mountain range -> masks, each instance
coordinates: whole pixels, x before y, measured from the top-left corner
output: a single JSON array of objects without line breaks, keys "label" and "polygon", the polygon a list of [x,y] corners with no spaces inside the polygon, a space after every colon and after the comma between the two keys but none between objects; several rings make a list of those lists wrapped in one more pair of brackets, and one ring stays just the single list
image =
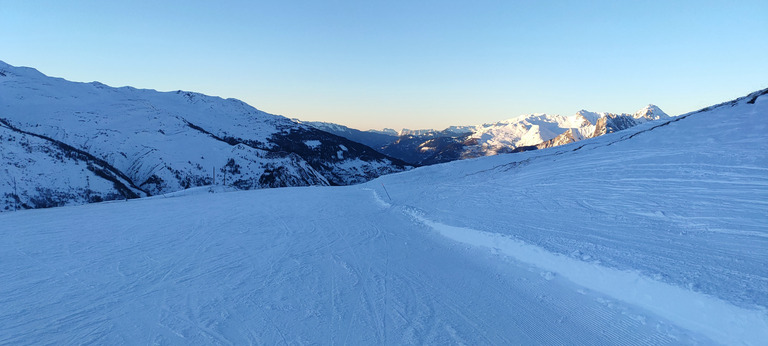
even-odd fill
[{"label": "mountain range", "polygon": [[525,115],[494,123],[471,126],[452,126],[442,130],[427,129],[419,130],[404,129],[400,131],[390,129],[361,131],[337,124],[324,122],[303,122],[308,125],[362,143],[375,149],[382,153],[416,165],[427,165],[452,161],[462,159],[539,149],[566,144],[626,129],[649,121],[671,118],[657,106],[651,104],[632,114],[599,113],[582,110],[571,116],[540,114]]}]

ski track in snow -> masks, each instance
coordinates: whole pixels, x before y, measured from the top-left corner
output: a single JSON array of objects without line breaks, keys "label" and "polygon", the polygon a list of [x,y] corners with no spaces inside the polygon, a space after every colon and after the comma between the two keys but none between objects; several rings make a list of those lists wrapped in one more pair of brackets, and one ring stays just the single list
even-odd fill
[{"label": "ski track in snow", "polygon": [[[402,212],[446,237],[461,243],[489,249],[494,253],[502,254],[544,270],[542,277],[551,281],[557,274],[582,287],[605,294],[613,298],[649,311],[687,329],[696,331],[720,343],[727,344],[744,343],[758,345],[768,339],[768,316],[765,311],[743,309],[712,297],[660,282],[644,277],[637,272],[621,271],[547,252],[543,249],[497,233],[485,232],[467,228],[450,226],[432,221],[416,209],[411,207],[398,207]],[[388,207],[392,206],[374,192],[374,198],[382,205]]]}]

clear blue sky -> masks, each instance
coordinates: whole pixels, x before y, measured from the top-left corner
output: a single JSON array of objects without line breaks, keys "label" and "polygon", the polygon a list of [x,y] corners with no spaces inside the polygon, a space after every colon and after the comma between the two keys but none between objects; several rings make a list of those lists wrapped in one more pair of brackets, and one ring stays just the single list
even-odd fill
[{"label": "clear blue sky", "polygon": [[362,129],[387,127],[431,128],[492,122],[528,113],[572,114],[579,110],[632,112],[652,102],[671,114],[683,113],[768,87],[768,1],[512,1],[366,1],[187,1],[52,1],[0,0],[0,59],[10,64],[33,67],[49,75],[76,81],[99,81],[112,86],[132,86],[166,91],[182,89],[244,101],[264,111],[301,119],[335,122]]}]

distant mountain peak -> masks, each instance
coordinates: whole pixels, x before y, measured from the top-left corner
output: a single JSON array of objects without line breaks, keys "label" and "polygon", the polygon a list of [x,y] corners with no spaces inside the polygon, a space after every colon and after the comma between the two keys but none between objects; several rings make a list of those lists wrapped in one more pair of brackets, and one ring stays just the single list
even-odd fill
[{"label": "distant mountain peak", "polygon": [[648,104],[648,105],[633,114],[633,118],[645,118],[651,120],[656,120],[671,117],[664,112],[657,106],[652,104]]},{"label": "distant mountain peak", "polygon": [[395,136],[395,137],[399,136],[399,131],[395,130],[391,128],[385,128],[381,130],[370,129],[372,130],[365,131],[368,132],[387,135],[391,136]]}]

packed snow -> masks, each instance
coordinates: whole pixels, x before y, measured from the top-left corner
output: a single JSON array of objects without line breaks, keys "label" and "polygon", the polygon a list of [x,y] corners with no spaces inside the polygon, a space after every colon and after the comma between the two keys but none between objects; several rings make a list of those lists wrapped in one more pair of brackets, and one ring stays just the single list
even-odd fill
[{"label": "packed snow", "polygon": [[550,149],[453,162],[391,175],[357,186],[292,188],[231,192],[201,188],[182,194],[82,206],[0,213],[0,294],[0,343],[308,344],[764,344],[768,337],[768,154],[768,96],[752,95],[740,100],[675,118],[647,122],[631,129]]}]

